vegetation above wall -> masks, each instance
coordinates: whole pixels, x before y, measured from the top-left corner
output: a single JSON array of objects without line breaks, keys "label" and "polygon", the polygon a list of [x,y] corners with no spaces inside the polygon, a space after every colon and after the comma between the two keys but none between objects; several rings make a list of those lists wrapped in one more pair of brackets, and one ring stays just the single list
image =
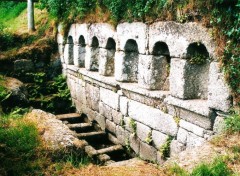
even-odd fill
[{"label": "vegetation above wall", "polygon": [[189,0],[178,0],[174,1],[168,0],[136,0],[132,1],[124,0],[66,0],[41,0],[40,8],[46,8],[53,17],[59,21],[69,24],[76,22],[106,22],[114,24],[125,21],[131,22],[134,21],[142,21],[148,23],[155,21],[164,20],[162,21],[171,20],[182,23],[192,21],[199,22],[208,27],[213,27],[213,36],[216,40],[218,48],[216,49],[219,56],[219,60],[225,73],[227,79],[233,91],[236,103],[240,104],[240,44],[239,40],[240,36],[240,0],[234,0],[230,1],[224,0],[212,0],[208,1],[196,0],[197,1]]}]

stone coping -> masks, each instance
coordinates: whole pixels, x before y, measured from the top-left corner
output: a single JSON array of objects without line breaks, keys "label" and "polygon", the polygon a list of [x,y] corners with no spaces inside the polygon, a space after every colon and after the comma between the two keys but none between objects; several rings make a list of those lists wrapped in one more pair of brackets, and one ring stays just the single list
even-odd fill
[{"label": "stone coping", "polygon": [[212,112],[211,110],[208,106],[207,100],[196,99],[190,100],[184,100],[176,98],[172,96],[168,96],[164,101],[169,104],[172,105],[177,106],[181,108],[186,109],[201,115],[209,117],[210,116]]},{"label": "stone coping", "polygon": [[114,87],[114,88],[119,86],[121,89],[125,90],[139,94],[144,95],[144,96],[156,99],[162,99],[169,95],[170,93],[169,91],[153,90],[149,90],[141,88],[137,83],[124,83],[116,81],[114,77],[108,77],[100,75],[98,72],[88,71],[88,70],[84,68],[80,68],[74,65],[67,65],[67,69],[68,69],[74,72],[79,73],[87,77],[88,78],[92,79],[101,83],[107,84],[108,85]]}]

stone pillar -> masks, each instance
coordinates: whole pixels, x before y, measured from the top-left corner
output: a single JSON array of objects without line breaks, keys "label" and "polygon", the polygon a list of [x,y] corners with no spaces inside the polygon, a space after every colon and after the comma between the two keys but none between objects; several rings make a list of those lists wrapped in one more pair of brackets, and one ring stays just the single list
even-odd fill
[{"label": "stone pillar", "polygon": [[209,66],[209,63],[203,64],[204,65],[189,64],[187,60],[179,59],[172,59],[171,61],[170,76],[170,92],[172,96],[183,99],[207,99],[208,87]]},{"label": "stone pillar", "polygon": [[74,56],[73,54],[74,60],[74,65],[78,67],[84,67],[85,63],[85,57],[86,51],[85,47],[82,46],[78,44],[74,45]]},{"label": "stone pillar", "polygon": [[100,48],[99,53],[99,74],[105,76],[113,76],[114,74],[114,60],[115,50],[109,50],[104,48]]},{"label": "stone pillar", "polygon": [[232,98],[230,89],[224,79],[224,73],[221,73],[219,66],[217,62],[212,62],[210,65],[209,77],[208,96],[208,106],[211,108],[225,112],[228,112],[232,105]]},{"label": "stone pillar", "polygon": [[61,62],[61,63],[65,63],[64,58],[64,45],[62,44],[58,44],[58,49]]},{"label": "stone pillar", "polygon": [[64,59],[65,63],[69,65],[73,65],[73,44],[65,44],[64,51]]},{"label": "stone pillar", "polygon": [[85,68],[88,70],[93,71],[97,71],[99,67],[99,48],[97,48],[86,46],[85,64]]},{"label": "stone pillar", "polygon": [[165,56],[142,55],[139,55],[139,62],[138,71],[139,69],[138,84],[143,88],[144,88],[152,90],[168,90],[169,88],[169,81],[168,77],[169,73],[169,65]]},{"label": "stone pillar", "polygon": [[115,78],[117,81],[126,82],[137,82],[138,78],[138,57],[139,57],[138,53],[132,52],[126,53],[122,51],[117,51],[115,54]]}]

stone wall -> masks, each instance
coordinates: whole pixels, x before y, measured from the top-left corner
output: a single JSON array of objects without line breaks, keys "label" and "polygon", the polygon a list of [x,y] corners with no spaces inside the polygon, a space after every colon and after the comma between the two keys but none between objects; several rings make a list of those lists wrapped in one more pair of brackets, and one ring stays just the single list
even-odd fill
[{"label": "stone wall", "polygon": [[[98,122],[103,130],[107,130],[120,144],[131,147],[135,153],[144,159],[161,163],[163,156],[161,156],[162,147],[170,140],[171,156],[190,147],[199,146],[216,132],[232,104],[230,91],[218,66],[214,43],[210,36],[211,31],[195,23],[180,24],[173,22],[159,22],[149,25],[138,23],[123,23],[118,25],[115,30],[110,24],[72,24],[66,41],[61,34],[60,27],[58,36],[59,52],[62,61],[63,71],[66,76],[73,100],[78,111],[87,115],[90,119]],[[194,52],[207,58],[203,64],[190,63],[190,59],[194,57]]]}]

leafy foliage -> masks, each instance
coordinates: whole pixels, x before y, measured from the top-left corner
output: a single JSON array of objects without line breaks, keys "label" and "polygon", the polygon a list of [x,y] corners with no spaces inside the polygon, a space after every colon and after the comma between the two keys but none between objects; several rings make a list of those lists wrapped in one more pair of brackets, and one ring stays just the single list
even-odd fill
[{"label": "leafy foliage", "polygon": [[227,131],[232,133],[233,132],[240,132],[240,112],[236,112],[238,111],[234,112],[229,116],[229,117],[225,119],[226,129]]},{"label": "leafy foliage", "polygon": [[191,176],[222,176],[228,176],[232,175],[231,171],[229,170],[227,166],[221,158],[217,159],[215,159],[215,161],[213,163],[209,164],[202,164],[198,166],[194,169],[190,175]]},{"label": "leafy foliage", "polygon": [[160,145],[160,150],[159,150],[162,157],[165,159],[169,157],[170,157],[170,146],[171,142],[173,139],[173,137],[169,136],[168,137],[165,143],[161,146]]}]

